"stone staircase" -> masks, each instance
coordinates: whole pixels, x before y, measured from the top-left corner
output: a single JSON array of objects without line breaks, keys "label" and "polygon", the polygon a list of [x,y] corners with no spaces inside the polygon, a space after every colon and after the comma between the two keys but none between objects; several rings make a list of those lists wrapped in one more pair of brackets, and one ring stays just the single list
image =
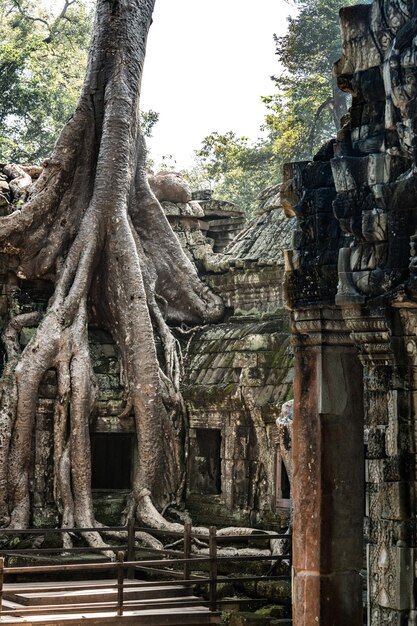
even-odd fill
[{"label": "stone staircase", "polygon": [[[45,582],[30,584],[26,583],[6,584],[3,589],[3,612],[0,617],[0,625],[9,624],[68,626],[107,624],[123,624],[123,626],[200,626],[219,624],[221,614],[212,612],[199,603],[199,598],[193,595],[191,588],[171,584],[154,586],[146,581],[129,580],[124,582],[123,615],[119,616],[116,609],[117,595],[117,580],[96,580],[92,581]],[[38,610],[28,613],[24,612],[30,607]],[[13,615],[4,615],[4,611],[13,612]]]}]

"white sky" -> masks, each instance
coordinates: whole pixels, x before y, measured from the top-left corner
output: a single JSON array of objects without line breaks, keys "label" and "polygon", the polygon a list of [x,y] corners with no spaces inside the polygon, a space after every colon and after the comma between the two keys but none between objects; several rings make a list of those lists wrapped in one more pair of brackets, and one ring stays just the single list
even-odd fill
[{"label": "white sky", "polygon": [[224,132],[230,130],[255,140],[261,133],[259,129],[266,113],[259,96],[273,93],[273,85],[269,77],[279,72],[272,34],[284,34],[287,26],[286,18],[294,9],[283,0],[174,0],[156,0],[154,17],[149,36],[142,90],[142,110],[152,109],[160,113],[160,118],[148,143],[153,159],[158,163],[162,155],[171,154],[180,168],[189,166],[192,162],[193,150],[198,148],[203,138],[213,131]]},{"label": "white sky", "polygon": [[[287,27],[287,16],[296,12],[290,0],[157,0],[149,36],[143,81],[141,106],[143,110],[153,109],[161,115],[147,144],[157,167],[163,155],[172,155],[179,169],[192,165],[194,150],[199,147],[204,137],[214,131],[222,133],[230,130],[254,140],[261,135],[260,129],[266,110],[259,97],[273,93],[273,84],[269,77],[280,72],[272,34],[283,35]],[[62,6],[62,0],[40,0],[48,7],[59,10]]]}]

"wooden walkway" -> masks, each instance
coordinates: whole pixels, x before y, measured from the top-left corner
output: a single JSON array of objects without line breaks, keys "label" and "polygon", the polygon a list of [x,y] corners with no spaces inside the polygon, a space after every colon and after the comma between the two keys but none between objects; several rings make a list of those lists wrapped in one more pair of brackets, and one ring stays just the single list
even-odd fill
[{"label": "wooden walkway", "polygon": [[[136,545],[136,531],[155,533],[152,529],[136,528],[133,519],[124,527],[100,528],[101,532],[119,533],[124,545],[106,546],[106,552],[110,550],[115,553],[116,561],[90,560],[92,555],[101,550],[80,546],[65,549],[65,555],[62,547],[26,548],[7,547],[0,551],[0,626],[7,624],[69,626],[113,623],[128,626],[208,626],[220,623],[219,606],[236,605],[236,598],[218,598],[217,585],[226,581],[231,584],[262,581],[289,580],[289,574],[270,575],[271,566],[283,561],[291,561],[290,547],[292,538],[287,534],[254,532],[249,535],[217,535],[217,529],[211,526],[208,537],[192,531],[191,524],[184,524],[184,532],[159,531],[162,536],[175,539],[175,546],[182,543],[183,549],[164,548],[158,549],[144,548]],[[217,553],[218,542],[227,543],[259,546],[260,542],[269,544],[272,539],[282,541],[287,548],[284,554],[224,555]],[[97,528],[65,529],[1,529],[0,534],[9,537],[17,536],[17,546],[21,541],[21,536],[43,536],[70,533],[75,536],[89,532],[96,532]],[[191,551],[192,539],[203,539],[209,546],[204,554],[194,555]],[[246,573],[246,566],[252,562],[265,562],[265,572]],[[192,594],[195,588],[204,590],[204,600]],[[46,576],[56,582],[39,582]],[[267,601],[263,598],[254,600],[262,605]],[[232,565],[235,569],[231,575],[227,569]],[[223,567],[226,571],[219,576],[218,569]],[[34,582],[8,582],[29,580]]]},{"label": "wooden walkway", "polygon": [[200,601],[187,586],[170,585],[152,586],[148,582],[133,580],[125,581],[123,592],[123,616],[118,615],[115,606],[117,600],[118,586],[117,580],[90,581],[57,583],[50,582],[27,584],[6,584],[3,588],[3,613],[0,619],[1,626],[6,624],[70,626],[80,625],[87,626],[99,624],[122,624],[126,626],[202,626],[219,624],[221,615],[199,604]]}]

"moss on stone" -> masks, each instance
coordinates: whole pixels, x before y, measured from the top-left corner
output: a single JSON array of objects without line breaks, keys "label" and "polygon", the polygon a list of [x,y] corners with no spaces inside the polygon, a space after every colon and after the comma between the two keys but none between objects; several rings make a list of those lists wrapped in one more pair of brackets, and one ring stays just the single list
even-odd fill
[{"label": "moss on stone", "polygon": [[129,492],[112,493],[108,494],[104,492],[97,492],[93,494],[93,502],[95,514],[97,520],[107,526],[115,526],[119,525],[123,510],[124,510]]},{"label": "moss on stone", "polygon": [[268,580],[270,581],[259,581],[257,585],[257,593],[262,596],[274,601],[289,605],[291,604],[291,585],[289,580],[282,580],[274,581]]},{"label": "moss on stone", "polygon": [[269,626],[271,621],[269,617],[265,617],[261,615],[257,615],[256,613],[246,612],[238,612],[232,614],[229,622],[230,626]]},{"label": "moss on stone", "polygon": [[288,606],[273,604],[275,605],[269,605],[257,610],[255,614],[261,615],[265,617],[280,618],[285,618],[289,617],[289,611]]}]

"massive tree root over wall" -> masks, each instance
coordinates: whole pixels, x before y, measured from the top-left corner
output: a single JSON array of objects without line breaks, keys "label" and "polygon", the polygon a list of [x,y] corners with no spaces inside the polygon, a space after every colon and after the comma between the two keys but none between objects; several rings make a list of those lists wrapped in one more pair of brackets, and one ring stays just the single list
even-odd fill
[{"label": "massive tree root over wall", "polygon": [[[182,482],[181,452],[168,407],[181,403],[178,391],[180,362],[167,320],[192,324],[214,322],[222,316],[222,303],[200,280],[183,251],[147,181],[145,166],[145,148],[139,121],[139,97],[146,42],[155,0],[97,0],[96,17],[85,84],[75,113],[64,128],[51,157],[38,180],[29,189],[23,206],[0,220],[0,243],[2,250],[19,256],[19,277],[28,279],[45,278],[53,282],[54,292],[44,315],[12,318],[3,336],[8,358],[1,382],[0,413],[0,525],[16,528],[28,527],[30,519],[29,474],[39,384],[47,369],[55,368],[58,382],[54,424],[54,467],[55,495],[64,527],[97,527],[92,507],[89,420],[96,392],[88,342],[88,323],[93,319],[111,332],[120,352],[129,401],[135,414],[138,459],[133,488],[133,511],[148,525],[161,526],[165,521],[156,510],[177,496]],[[36,334],[21,352],[17,340],[20,327],[36,326]],[[156,353],[155,333],[159,336],[166,356],[162,372]],[[86,537],[91,545],[99,547],[104,543],[98,531]]]}]

